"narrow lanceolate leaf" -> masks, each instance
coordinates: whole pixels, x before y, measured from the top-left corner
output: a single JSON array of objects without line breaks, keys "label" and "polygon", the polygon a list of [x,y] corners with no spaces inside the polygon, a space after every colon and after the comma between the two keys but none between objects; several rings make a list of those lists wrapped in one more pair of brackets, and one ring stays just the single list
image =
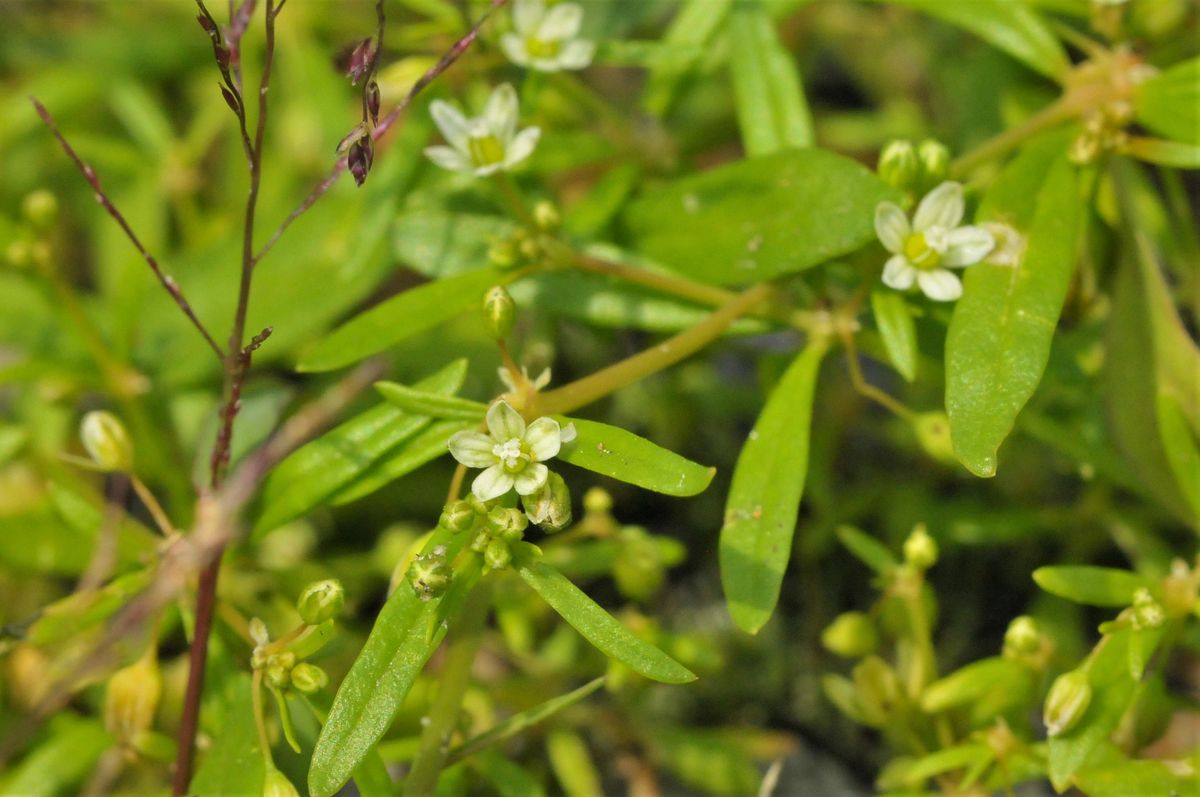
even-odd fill
[{"label": "narrow lanceolate leaf", "polygon": [[1135,95],[1135,107],[1138,121],[1146,127],[1158,133],[1180,142],[1194,146],[1200,139],[1200,57],[1195,57],[1169,68],[1138,86]]},{"label": "narrow lanceolate leaf", "polygon": [[436,418],[482,421],[488,406],[483,403],[423,390],[392,382],[379,382],[374,386],[389,403],[410,414],[430,416]]},{"label": "narrow lanceolate leaf", "polygon": [[[1200,519],[1200,449],[1197,445],[1197,440],[1184,414],[1174,396],[1163,390],[1157,395],[1156,414],[1165,455],[1177,483],[1194,516]],[[1200,381],[1200,374],[1195,377]]]},{"label": "narrow lanceolate leaf", "polygon": [[227,679],[221,687],[214,711],[215,727],[220,728],[194,776],[188,793],[194,795],[241,794],[252,795],[261,794],[265,776],[253,712],[246,709],[252,702],[252,682],[249,673],[238,673]]},{"label": "narrow lanceolate leaf", "polygon": [[541,560],[535,547],[523,543],[513,560],[519,575],[529,586],[575,629],[604,654],[623,663],[636,672],[650,679],[666,683],[686,683],[696,679],[695,675],[665,653],[636,636],[559,572]]},{"label": "narrow lanceolate leaf", "polygon": [[478,425],[472,422],[452,421],[434,421],[420,432],[389,451],[366,470],[331,496],[330,503],[337,506],[359,499],[404,476],[422,466],[448,453],[447,442],[452,435],[460,431],[474,428]]},{"label": "narrow lanceolate leaf", "polygon": [[721,576],[729,611],[738,627],[755,634],[770,617],[777,602],[783,575],[790,557],[792,540],[807,471],[814,387],[826,344],[815,339],[796,359],[773,390],[739,456],[726,506],[725,522],[720,534],[719,555]]},{"label": "narrow lanceolate leaf", "polygon": [[451,319],[479,303],[485,290],[493,285],[508,283],[516,272],[485,268],[430,282],[410,289],[362,313],[331,332],[300,360],[297,369],[304,372],[329,371],[347,366],[385,350],[410,337]]},{"label": "narrow lanceolate leaf", "polygon": [[835,531],[838,539],[849,552],[879,575],[883,575],[895,568],[898,564],[896,558],[886,546],[873,537],[858,529],[851,526],[841,526]]},{"label": "narrow lanceolate leaf", "polygon": [[[381,459],[429,426],[429,416],[408,413],[386,403],[367,411],[335,428],[291,454],[272,471],[264,486],[262,511],[253,533],[262,534],[329,502],[333,496],[367,471]],[[440,395],[450,395],[460,388],[466,373],[466,360],[458,360],[418,383],[417,387],[424,392]]]},{"label": "narrow lanceolate leaf", "polygon": [[672,269],[702,281],[717,284],[744,284],[795,273],[855,250],[875,239],[873,216],[876,205],[885,200],[900,202],[900,195],[859,163],[827,151],[812,148],[786,151],[729,164],[675,181],[643,195],[627,207],[624,220],[631,232],[638,251]]},{"label": "narrow lanceolate leaf", "polygon": [[896,291],[880,289],[871,293],[871,304],[874,317],[889,358],[896,369],[907,381],[912,382],[915,378],[917,365],[918,349],[915,323],[906,300],[902,294]]},{"label": "narrow lanceolate leaf", "polygon": [[[1020,181],[1033,180],[1026,194],[1015,193],[1002,176],[996,185],[1006,198],[1016,195],[1015,207],[993,202],[980,212],[981,219],[1012,223],[1027,240],[1024,256],[1016,267],[981,264],[969,268],[964,279],[964,293],[953,313],[946,341],[946,405],[955,452],[962,464],[979,477],[995,476],[998,448],[1010,432],[1018,414],[1040,383],[1075,262],[1080,210],[1074,167],[1062,156],[1053,163],[1039,191],[1035,187],[1039,179],[1019,160],[1009,167]],[[1020,196],[1037,197],[1031,209]]]},{"label": "narrow lanceolate leaf", "polygon": [[1070,69],[1070,61],[1062,46],[1046,22],[1034,11],[1022,3],[1009,0],[973,0],[969,3],[949,2],[942,0],[875,0],[909,7],[931,15],[969,31],[1045,76],[1057,79],[1063,78]]},{"label": "narrow lanceolate leaf", "polygon": [[1044,566],[1033,572],[1033,579],[1043,590],[1080,604],[1109,607],[1122,607],[1130,605],[1137,589],[1150,586],[1149,581],[1131,572],[1113,568],[1090,566],[1064,566]]},{"label": "narrow lanceolate leaf", "polygon": [[676,93],[677,86],[711,49],[710,42],[724,24],[734,0],[685,0],[663,37],[660,50],[662,55],[650,68],[642,104],[650,113],[661,116],[668,110]]},{"label": "narrow lanceolate leaf", "polygon": [[[480,575],[479,557],[472,557],[466,566],[455,572],[450,589],[442,596],[424,602],[407,583],[395,590],[380,613],[365,644],[340,687],[315,747],[309,772],[309,790],[318,797],[333,795],[350,777],[354,770],[387,730],[417,676],[446,633],[445,619],[453,615],[452,606],[460,605]],[[426,551],[440,545],[447,547],[447,556],[451,561],[465,544],[467,536],[439,528],[424,547]]]},{"label": "narrow lanceolate leaf", "polygon": [[577,434],[574,441],[564,446],[557,458],[569,463],[652,491],[674,496],[694,496],[706,489],[716,469],[700,465],[621,428],[593,421],[557,416],[560,425],[574,424]]},{"label": "narrow lanceolate leaf", "polygon": [[744,149],[749,156],[767,155],[788,148],[808,147],[813,144],[812,119],[792,57],[779,40],[769,15],[761,2],[752,0],[734,5],[729,24],[731,66],[737,115]]},{"label": "narrow lanceolate leaf", "polygon": [[1184,169],[1200,169],[1200,145],[1184,143],[1174,141],[1141,137],[1131,137],[1122,148],[1122,152],[1143,161],[1169,167]]}]

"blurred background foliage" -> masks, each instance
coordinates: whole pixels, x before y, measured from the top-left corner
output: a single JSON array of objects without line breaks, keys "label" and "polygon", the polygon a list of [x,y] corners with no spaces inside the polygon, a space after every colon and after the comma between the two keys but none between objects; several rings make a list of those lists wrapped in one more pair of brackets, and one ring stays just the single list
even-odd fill
[{"label": "blurred background foliage", "polygon": [[[820,693],[819,674],[838,665],[819,645],[820,631],[840,612],[870,603],[869,576],[835,541],[842,523],[867,529],[894,550],[919,521],[939,539],[943,558],[930,575],[939,600],[938,653],[944,670],[998,651],[1009,619],[1028,612],[1049,628],[1065,660],[1087,651],[1100,615],[1036,590],[1029,573],[1047,562],[1106,564],[1159,572],[1196,540],[1112,449],[1096,379],[1104,356],[1104,317],[1082,291],[1074,292],[1041,389],[1021,417],[996,479],[981,480],[929,453],[931,442],[852,391],[842,357],[829,357],[821,374],[806,502],[778,613],[757,638],[735,632],[724,610],[716,567],[716,538],[735,454],[798,339],[744,323],[701,357],[633,386],[587,412],[719,469],[712,488],[692,500],[667,499],[608,482],[618,520],[662,536],[651,571],[679,558],[662,589],[622,585],[583,553],[562,549],[560,563],[606,605],[621,606],[702,677],[686,689],[613,680],[605,697],[583,704],[572,723],[548,734],[534,730],[513,757],[537,772],[578,754],[569,727],[583,727],[607,786],[660,777],[685,792],[753,793],[761,762],[790,751],[827,794],[865,792],[885,755],[876,738],[838,715]],[[246,168],[204,36],[187,1],[76,2],[0,0],[0,501],[0,625],[4,625],[0,718],[7,767],[38,767],[38,794],[80,793],[109,744],[98,721],[103,690],[90,685],[47,723],[30,720],[39,690],[81,638],[37,649],[17,639],[37,610],[102,572],[127,572],[154,551],[149,519],[135,508],[107,565],[95,556],[105,495],[121,500],[126,488],[61,462],[60,452],[79,452],[75,429],[83,410],[109,406],[129,422],[144,478],[184,529],[215,433],[219,368],[34,114],[27,96],[43,102],[211,329],[225,330],[233,313]],[[346,178],[292,228],[256,272],[249,329],[273,325],[274,335],[258,354],[235,431],[235,460],[332,379],[293,372],[298,355],[350,313],[414,284],[480,264],[491,236],[507,231],[497,198],[433,167],[420,153],[435,137],[426,109],[430,97],[479,99],[489,85],[522,76],[502,59],[494,29],[428,91],[378,151],[372,177],[360,191]],[[602,43],[596,64],[580,76],[549,82],[524,117],[543,126],[543,143],[520,179],[529,193],[559,202],[569,230],[588,239],[622,244],[621,207],[645,185],[741,156],[723,39],[694,53],[658,42],[676,5],[666,0],[585,0],[587,35]],[[1053,100],[1053,85],[958,29],[909,12],[868,3],[774,0],[768,4],[802,76],[821,145],[870,163],[885,140],[936,136],[960,153]],[[293,598],[313,578],[340,577],[350,598],[346,623],[320,661],[337,682],[362,644],[398,559],[440,510],[452,464],[443,459],[349,504],[324,508],[231,551],[222,579],[222,600],[281,629],[294,620]],[[336,143],[357,120],[359,98],[336,66],[339,54],[373,30],[373,3],[291,0],[281,19],[259,218],[269,232],[330,168]],[[638,304],[626,293],[591,298],[550,282],[514,291],[522,306],[515,347],[534,374],[546,365],[562,383],[644,348],[657,331],[682,328],[702,311],[676,302]],[[472,692],[467,711],[485,718],[499,705],[528,706],[601,670],[602,659],[515,588],[496,633],[525,641],[533,663],[513,664],[496,644],[480,666],[490,687]],[[385,108],[480,15],[484,3],[393,0],[382,72]],[[463,395],[485,399],[497,392],[497,354],[477,317],[468,316],[388,351],[389,378],[411,383],[461,355],[471,362]],[[867,377],[916,408],[941,408],[940,347],[948,309],[925,305],[918,379],[913,385],[868,360]],[[164,697],[156,726],[169,749],[185,675],[186,641],[177,612],[163,626]],[[219,628],[205,722],[230,709],[247,649],[234,633]],[[1151,18],[1140,35],[1166,64],[1195,51],[1194,6],[1166,30]],[[419,686],[382,749],[385,760],[403,761],[430,692]],[[120,794],[161,790],[166,766],[148,755],[115,779]],[[794,278],[788,286],[800,300],[840,287],[846,263]],[[52,192],[61,210],[51,228],[37,229],[22,202],[41,188]],[[1184,309],[1195,313],[1195,264],[1171,257]],[[1196,694],[1198,640],[1190,639],[1177,674]],[[602,479],[579,471],[563,470],[576,497]],[[224,718],[223,734],[242,739],[248,713]],[[1031,1],[1077,19],[1086,3]],[[1162,223],[1153,232],[1168,254],[1182,248]],[[279,764],[303,784],[304,763],[298,756]],[[686,73],[660,67],[673,57],[689,63]],[[1113,246],[1094,226],[1094,252]]]}]

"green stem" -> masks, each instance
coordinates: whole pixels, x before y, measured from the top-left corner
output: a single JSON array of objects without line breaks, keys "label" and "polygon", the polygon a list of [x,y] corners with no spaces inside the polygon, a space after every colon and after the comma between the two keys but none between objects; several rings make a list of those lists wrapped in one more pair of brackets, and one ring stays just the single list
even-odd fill
[{"label": "green stem", "polygon": [[1099,99],[1092,95],[1096,92],[1079,92],[1065,95],[1017,126],[1001,133],[952,162],[949,172],[952,177],[962,177],[981,164],[1005,154],[1036,134],[1070,120]]},{"label": "green stem", "polygon": [[265,767],[269,771],[275,767],[266,730],[262,696],[262,688],[263,672],[260,668],[254,671],[252,683],[252,695],[253,709],[258,739]]},{"label": "green stem", "polygon": [[404,797],[429,797],[435,793],[439,775],[445,762],[451,735],[459,720],[463,698],[470,681],[471,669],[482,639],[482,633],[490,604],[490,591],[486,585],[480,585],[468,598],[456,627],[457,634],[449,644],[444,667],[438,679],[439,688],[428,715],[428,721],[421,735],[418,751],[410,772],[405,781]]},{"label": "green stem", "polygon": [[717,338],[738,318],[769,296],[770,287],[763,282],[737,295],[704,320],[684,331],[649,349],[562,387],[538,396],[537,406],[528,413],[533,417],[557,413],[565,413],[586,405],[683,360]]},{"label": "green stem", "polygon": [[509,206],[513,214],[521,224],[531,230],[536,230],[537,226],[531,211],[513,182],[506,172],[500,171],[493,174],[493,181],[498,187]]}]

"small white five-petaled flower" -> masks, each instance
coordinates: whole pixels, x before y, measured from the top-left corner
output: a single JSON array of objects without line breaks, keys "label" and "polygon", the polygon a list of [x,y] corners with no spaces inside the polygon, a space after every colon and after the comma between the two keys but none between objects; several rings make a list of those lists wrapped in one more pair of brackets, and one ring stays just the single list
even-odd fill
[{"label": "small white five-petaled flower", "polygon": [[576,438],[573,424],[562,427],[552,418],[542,416],[527,426],[521,416],[506,401],[498,401],[489,408],[486,417],[487,434],[474,431],[459,431],[448,440],[448,448],[455,459],[467,467],[485,468],[472,483],[472,492],[481,502],[497,498],[514,488],[519,495],[532,495],[544,486],[550,473],[544,462],[558,454],[562,445]]},{"label": "small white five-petaled flower", "polygon": [[876,207],[875,228],[879,239],[893,256],[886,263],[882,277],[883,283],[896,290],[909,290],[915,283],[925,295],[937,301],[954,301],[962,295],[962,283],[948,268],[962,268],[978,263],[988,255],[996,244],[991,233],[979,226],[960,226],[965,210],[962,185],[956,182],[943,182],[923,198],[917,208],[911,225],[903,210],[891,202],[882,202]]},{"label": "small white five-petaled flower", "polygon": [[438,100],[431,103],[430,110],[432,117],[450,146],[433,146],[426,148],[425,154],[437,165],[450,170],[483,176],[511,168],[528,157],[536,146],[540,133],[539,127],[529,127],[517,132],[518,114],[518,100],[516,92],[510,84],[502,84],[491,93],[482,115],[468,118],[454,105]]},{"label": "small white five-petaled flower", "polygon": [[595,52],[595,43],[578,37],[583,15],[582,7],[574,3],[564,2],[547,9],[545,0],[515,0],[512,15],[515,32],[504,33],[500,43],[508,58],[517,65],[543,72],[581,69],[589,65]]}]

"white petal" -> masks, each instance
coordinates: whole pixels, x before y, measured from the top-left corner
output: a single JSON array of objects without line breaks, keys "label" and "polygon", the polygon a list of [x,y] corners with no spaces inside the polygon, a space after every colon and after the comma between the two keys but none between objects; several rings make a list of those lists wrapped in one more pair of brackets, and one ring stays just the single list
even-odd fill
[{"label": "white petal", "polygon": [[461,431],[450,437],[447,444],[451,454],[457,461],[469,467],[482,468],[494,465],[499,461],[493,451],[496,442],[488,436],[475,431]]},{"label": "white petal", "polygon": [[883,283],[889,287],[899,290],[907,290],[912,287],[916,278],[916,269],[901,255],[895,255],[887,261],[883,270],[882,279]]},{"label": "white petal", "polygon": [[579,31],[583,16],[583,9],[575,3],[564,2],[553,6],[543,18],[536,34],[537,38],[543,41],[561,41],[574,37]]},{"label": "white petal", "polygon": [[522,35],[530,35],[540,23],[545,14],[545,5],[544,0],[516,0],[512,9],[512,16],[514,28]]},{"label": "white petal", "polygon": [[950,271],[942,269],[918,272],[917,278],[920,289],[931,299],[938,301],[955,301],[962,295],[962,284],[958,277]]},{"label": "white petal", "polygon": [[526,46],[524,38],[516,34],[510,32],[502,35],[500,41],[501,47],[508,59],[515,64],[519,66],[526,67],[530,66],[530,58]]},{"label": "white petal", "polygon": [[522,439],[527,428],[522,417],[505,401],[501,400],[493,404],[487,412],[486,421],[491,437],[498,442],[503,443],[513,439]]},{"label": "white petal", "polygon": [[920,232],[934,226],[939,226],[950,230],[961,222],[964,211],[963,189],[961,184],[947,181],[939,185],[923,198],[918,206],[913,222],[913,229]]},{"label": "white petal", "polygon": [[508,473],[499,465],[494,465],[481,472],[472,483],[472,492],[480,501],[487,501],[505,494],[514,486],[514,477]]},{"label": "white petal", "polygon": [[575,440],[577,435],[577,431],[573,423],[569,423],[560,429],[560,442],[565,445]]},{"label": "white petal", "polygon": [[430,105],[430,113],[437,126],[448,143],[456,149],[466,151],[468,135],[468,124],[467,120],[461,111],[449,103],[439,100],[434,100]]},{"label": "white petal", "polygon": [[486,121],[487,127],[500,142],[507,145],[512,139],[515,132],[518,119],[518,98],[515,90],[511,84],[505,83],[494,89],[488,99],[483,116]]},{"label": "white petal", "polygon": [[559,66],[563,69],[574,70],[586,68],[593,59],[596,47],[594,42],[583,39],[576,39],[566,43],[557,59]]},{"label": "white petal", "polygon": [[942,265],[949,267],[963,267],[980,262],[994,249],[996,243],[992,234],[982,227],[968,226],[952,230],[947,237],[947,248],[942,257]]},{"label": "white petal", "polygon": [[893,253],[900,253],[903,249],[905,239],[910,235],[912,231],[907,218],[903,211],[895,204],[886,201],[878,204],[875,211],[875,228],[878,238],[887,250]]},{"label": "white petal", "polygon": [[514,483],[518,494],[523,495],[530,495],[535,493],[545,485],[549,472],[548,467],[540,463],[531,463],[516,474]]},{"label": "white petal", "polygon": [[561,430],[557,421],[548,417],[541,417],[530,424],[523,439],[528,444],[530,453],[535,462],[544,461],[552,458],[558,454],[561,444]]},{"label": "white petal", "polygon": [[434,163],[442,168],[454,171],[471,173],[473,166],[468,157],[457,150],[447,146],[431,146],[424,150],[425,155]]},{"label": "white petal", "polygon": [[477,176],[484,177],[494,174],[505,168],[505,163],[501,161],[496,163],[485,165],[474,169],[473,173]]},{"label": "white petal", "polygon": [[540,137],[540,128],[533,126],[523,130],[515,136],[507,148],[505,159],[503,164],[505,168],[510,168],[529,157],[535,148]]}]

